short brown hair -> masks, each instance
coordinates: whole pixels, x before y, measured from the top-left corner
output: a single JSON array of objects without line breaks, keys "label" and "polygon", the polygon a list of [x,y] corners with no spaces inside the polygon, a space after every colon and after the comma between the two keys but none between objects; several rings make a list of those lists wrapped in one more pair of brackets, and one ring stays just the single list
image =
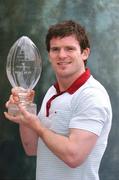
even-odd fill
[{"label": "short brown hair", "polygon": [[48,53],[50,49],[50,40],[54,37],[61,37],[61,38],[72,35],[76,35],[75,36],[78,41],[81,48],[81,52],[83,52],[84,49],[89,48],[90,48],[90,44],[85,30],[80,24],[75,22],[76,21],[69,20],[67,21],[66,21],[50,26],[50,27],[46,36],[46,46]]}]

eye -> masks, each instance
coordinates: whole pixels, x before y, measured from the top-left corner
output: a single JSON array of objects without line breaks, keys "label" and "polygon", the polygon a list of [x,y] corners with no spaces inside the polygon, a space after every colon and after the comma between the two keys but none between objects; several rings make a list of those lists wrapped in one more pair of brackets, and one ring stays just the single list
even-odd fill
[{"label": "eye", "polygon": [[57,47],[52,47],[51,46],[50,51],[54,52],[58,52],[59,50],[59,48]]},{"label": "eye", "polygon": [[74,48],[75,47],[69,46],[64,49],[67,51],[74,51],[76,49]]}]

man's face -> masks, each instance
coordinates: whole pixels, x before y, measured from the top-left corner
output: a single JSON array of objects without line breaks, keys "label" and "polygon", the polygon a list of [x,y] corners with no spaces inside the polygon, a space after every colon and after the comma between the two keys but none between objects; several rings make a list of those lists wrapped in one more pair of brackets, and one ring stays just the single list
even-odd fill
[{"label": "man's face", "polygon": [[50,44],[49,58],[53,68],[55,72],[57,77],[59,78],[63,78],[74,77],[74,79],[76,78],[85,71],[84,61],[88,58],[90,51],[88,48],[86,49],[81,53],[81,49],[79,43],[75,37],[74,35],[70,35],[72,36],[62,37],[64,38],[58,37],[55,38],[55,37],[51,39]]}]

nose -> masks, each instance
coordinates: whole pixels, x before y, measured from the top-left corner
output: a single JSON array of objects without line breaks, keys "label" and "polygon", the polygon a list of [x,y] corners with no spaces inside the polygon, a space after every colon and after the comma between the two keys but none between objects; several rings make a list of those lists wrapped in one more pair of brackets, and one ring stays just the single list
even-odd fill
[{"label": "nose", "polygon": [[64,58],[68,55],[67,54],[64,48],[61,48],[59,52],[59,56],[60,58]]}]

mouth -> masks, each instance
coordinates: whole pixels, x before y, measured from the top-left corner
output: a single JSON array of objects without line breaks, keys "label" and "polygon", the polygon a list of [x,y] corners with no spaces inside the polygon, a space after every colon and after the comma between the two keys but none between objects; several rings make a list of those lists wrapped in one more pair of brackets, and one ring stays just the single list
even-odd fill
[{"label": "mouth", "polygon": [[70,62],[66,62],[62,61],[64,62],[59,62],[56,64],[64,66],[62,65],[68,65],[72,63]]}]

